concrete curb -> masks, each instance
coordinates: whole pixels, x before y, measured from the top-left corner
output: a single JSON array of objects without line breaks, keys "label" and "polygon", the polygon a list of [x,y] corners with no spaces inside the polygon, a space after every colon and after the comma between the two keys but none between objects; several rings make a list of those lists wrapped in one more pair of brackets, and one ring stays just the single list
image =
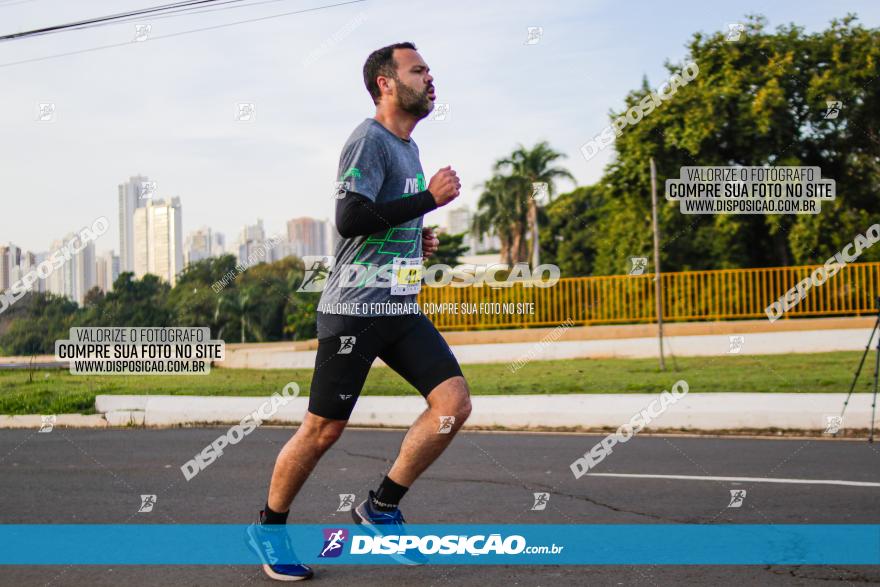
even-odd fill
[{"label": "concrete curb", "polygon": [[[828,417],[839,415],[845,395],[824,393],[698,393],[690,392],[649,424],[645,430],[676,429],[706,431],[749,429],[826,430]],[[659,398],[659,394],[561,394],[555,395],[472,396],[473,411],[467,425],[482,427],[528,428],[533,427],[616,428]],[[98,395],[95,406],[110,426],[140,425],[151,426],[170,426],[196,424],[237,423],[270,399],[265,397],[132,396],[117,395]],[[408,427],[425,407],[425,401],[420,396],[363,396],[359,400],[350,420],[351,425]],[[870,394],[861,393],[853,395],[844,420],[844,429],[862,429],[870,427]],[[307,409],[308,398],[299,396],[280,408],[270,421],[274,423],[292,424],[300,422]]]},{"label": "concrete curb", "polygon": [[[80,414],[58,414],[52,427],[57,428],[106,428],[110,425],[103,414],[84,415]],[[4,429],[19,428],[19,429],[30,428],[38,431],[41,427],[43,422],[42,415],[0,415],[0,429]]]},{"label": "concrete curb", "polygon": [[[678,429],[705,432],[739,430],[826,430],[829,417],[839,415],[845,395],[824,393],[691,393],[680,399],[646,427],[646,431]],[[469,426],[487,428],[497,427],[511,429],[550,428],[606,429],[619,427],[659,398],[659,394],[560,394],[553,395],[474,396]],[[267,402],[269,397],[166,396],[100,395],[96,397],[96,415],[58,414],[55,427],[105,428],[109,426],[135,426],[162,427],[186,425],[235,424]],[[408,427],[425,407],[425,401],[420,396],[363,396],[359,400],[350,420],[352,426]],[[843,429],[866,429],[870,426],[871,396],[865,392],[853,395],[845,417]],[[295,424],[300,422],[307,409],[308,397],[299,397],[280,407],[268,422],[275,424]],[[26,428],[39,429],[42,421],[40,415],[0,416],[0,428]]]}]

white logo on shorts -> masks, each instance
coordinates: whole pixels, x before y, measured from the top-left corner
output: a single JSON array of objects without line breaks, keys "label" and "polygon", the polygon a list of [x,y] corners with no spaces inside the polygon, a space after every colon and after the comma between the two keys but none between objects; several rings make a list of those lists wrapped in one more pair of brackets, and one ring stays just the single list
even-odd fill
[{"label": "white logo on shorts", "polygon": [[356,336],[340,336],[340,347],[337,354],[350,354],[352,351],[356,340]]}]

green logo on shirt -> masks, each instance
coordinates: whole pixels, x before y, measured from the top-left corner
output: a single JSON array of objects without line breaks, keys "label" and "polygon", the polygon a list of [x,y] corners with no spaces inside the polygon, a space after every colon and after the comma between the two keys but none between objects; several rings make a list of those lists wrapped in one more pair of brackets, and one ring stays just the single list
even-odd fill
[{"label": "green logo on shirt", "polygon": [[344,174],[341,180],[344,180],[349,177],[361,178],[361,173],[359,169],[355,167],[350,167]]}]

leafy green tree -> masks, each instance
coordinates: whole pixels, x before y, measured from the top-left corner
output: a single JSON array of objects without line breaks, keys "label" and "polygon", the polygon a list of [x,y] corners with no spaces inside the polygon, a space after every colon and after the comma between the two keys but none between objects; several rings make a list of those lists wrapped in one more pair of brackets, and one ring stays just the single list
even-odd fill
[{"label": "leafy green tree", "polygon": [[94,303],[86,306],[76,317],[77,326],[162,327],[175,326],[174,313],[169,301],[170,286],[155,275],[147,274],[141,279],[135,279],[132,272],[123,272],[114,282],[113,291],[106,293],[102,299],[95,298]]},{"label": "leafy green tree", "polygon": [[298,288],[303,285],[305,275],[304,266],[301,260],[293,258],[284,260],[289,262],[287,269],[287,290],[290,294],[286,296],[283,313],[284,317],[284,335],[295,340],[311,339],[317,337],[317,307],[321,294],[317,292],[298,292]]},{"label": "leafy green tree", "polygon": [[573,191],[559,196],[544,209],[545,216],[541,221],[542,262],[558,265],[563,277],[585,276],[590,274],[595,264],[597,244],[597,227],[601,226],[607,203],[604,189],[600,184],[592,186],[580,187]]},{"label": "leafy green tree", "polygon": [[32,292],[19,303],[27,304],[27,309],[23,316],[19,316],[13,319],[4,335],[0,339],[0,346],[7,355],[53,354],[56,340],[69,338],[69,329],[74,325],[78,305],[67,298],[44,292]]},{"label": "leafy green tree", "polygon": [[284,336],[285,312],[296,289],[292,287],[293,276],[301,275],[299,268],[301,262],[293,257],[289,257],[273,263],[262,263],[252,267],[241,277],[241,287],[250,288],[259,293],[259,312],[255,319],[263,340],[281,340]]},{"label": "leafy green tree", "polygon": [[173,308],[175,325],[186,326],[210,327],[212,334],[218,333],[222,325],[215,320],[220,291],[225,287],[229,287],[229,280],[234,284],[236,258],[230,254],[206,259],[188,265],[178,277],[176,285],[169,294],[169,304]]},{"label": "leafy green tree", "polygon": [[[633,253],[651,251],[649,158],[653,157],[657,165],[662,239],[661,258],[665,270],[678,270],[821,263],[877,220],[880,174],[880,30],[860,27],[853,16],[833,21],[827,30],[808,34],[795,25],[778,27],[775,32],[768,31],[763,17],[749,17],[742,40],[728,43],[724,33],[695,34],[688,45],[688,54],[681,64],[666,63],[670,75],[681,70],[688,60],[698,64],[699,74],[635,125],[627,125],[615,143],[617,158],[608,168],[602,182],[609,191],[597,229],[594,273],[622,273]],[[677,203],[666,202],[662,195],[665,179],[679,177],[681,166],[820,166],[823,177],[836,179],[837,200],[823,203],[820,215],[682,215]],[[611,114],[612,120],[650,94],[646,83],[626,96],[624,108]],[[838,118],[825,118],[828,100],[843,102]],[[880,251],[875,246],[859,260],[879,259]]]},{"label": "leafy green tree", "polygon": [[261,342],[265,340],[259,324],[260,298],[257,288],[252,286],[225,288],[219,295],[215,311],[215,320],[221,325],[217,333],[217,337],[227,342]]},{"label": "leafy green tree", "polygon": [[316,334],[316,309],[320,293],[297,292],[304,275],[302,260],[292,256],[273,263],[260,263],[246,268],[237,266],[235,257],[228,255],[194,263],[179,275],[174,289],[152,274],[136,280],[132,273],[122,273],[114,285],[114,290],[106,294],[97,288],[88,291],[82,309],[66,298],[44,294],[28,294],[0,318],[0,349],[11,354],[53,353],[55,338],[67,338],[70,326],[209,326],[213,336],[232,342],[247,342],[313,338]]},{"label": "leafy green tree", "polygon": [[98,305],[102,303],[105,296],[105,294],[101,288],[97,286],[93,286],[85,295],[83,305],[84,308],[91,307]]}]

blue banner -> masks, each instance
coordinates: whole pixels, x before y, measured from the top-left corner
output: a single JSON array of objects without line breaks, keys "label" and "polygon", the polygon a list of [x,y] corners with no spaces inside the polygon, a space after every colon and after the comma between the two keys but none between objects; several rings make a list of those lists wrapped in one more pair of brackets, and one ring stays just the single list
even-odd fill
[{"label": "blue banner", "polygon": [[398,564],[401,556],[413,555],[430,564],[623,565],[880,565],[880,525],[667,525],[507,525],[501,524],[407,525],[404,535],[377,536],[357,525],[292,525],[272,527],[272,531],[249,525],[175,525],[153,524],[123,525],[0,525],[0,565],[32,565],[259,564],[257,550],[277,561],[316,564]]}]

